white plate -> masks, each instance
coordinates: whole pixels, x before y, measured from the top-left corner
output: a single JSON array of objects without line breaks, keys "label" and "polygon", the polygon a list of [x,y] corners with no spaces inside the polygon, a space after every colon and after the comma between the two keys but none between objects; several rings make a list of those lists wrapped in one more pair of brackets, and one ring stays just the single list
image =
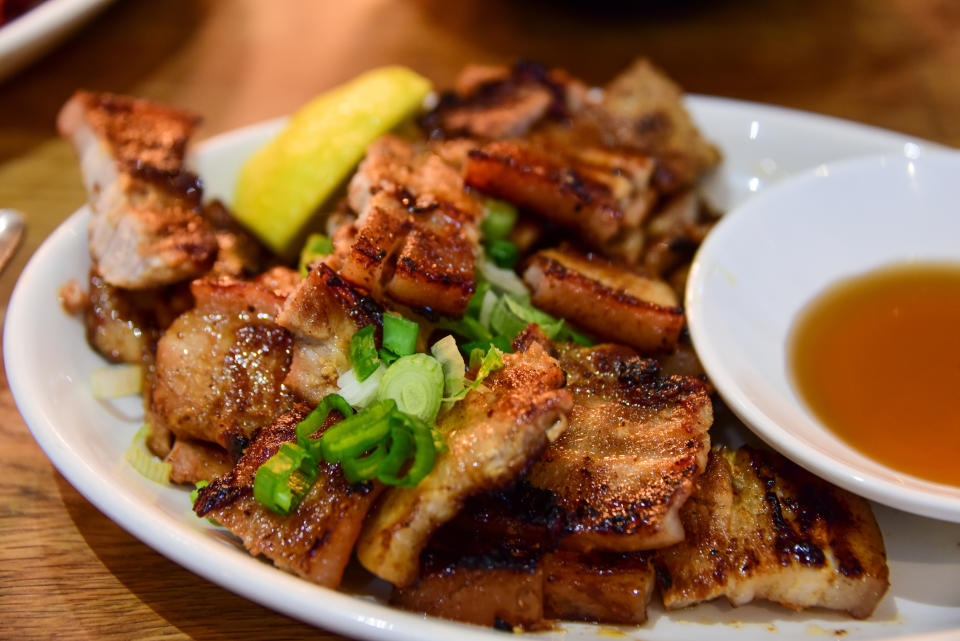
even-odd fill
[{"label": "white plate", "polygon": [[[357,586],[363,597],[324,589],[278,570],[240,550],[233,540],[192,515],[185,489],[158,486],[138,476],[123,462],[123,453],[139,425],[141,410],[137,398],[111,405],[96,403],[87,389],[89,373],[104,362],[86,346],[82,324],[61,312],[56,297],[57,288],[70,277],[84,279],[89,262],[86,246],[86,211],[82,209],[56,230],[31,259],[20,278],[8,308],[4,340],[4,355],[12,393],[33,435],[57,468],[84,496],[125,529],[167,557],[215,583],[273,609],[321,627],[359,638],[398,641],[432,639],[503,640],[501,632],[438,620],[393,609],[376,600],[386,592],[381,581]],[[893,587],[870,621],[862,622],[821,611],[797,614],[772,605],[756,604],[735,610],[720,602],[667,614],[653,603],[646,627],[620,629],[627,638],[647,641],[793,639],[845,630],[847,639],[915,638],[956,639],[960,632],[960,526],[924,519],[878,506],[876,512],[887,543]],[[773,180],[813,164],[845,156],[869,153],[920,153],[931,144],[858,125],[765,106],[697,96],[689,104],[705,132],[723,148],[726,162],[710,184],[711,195],[726,208]],[[282,125],[276,120],[218,137],[201,146],[195,160],[211,195],[230,196],[235,173],[244,157]],[[563,630],[534,636],[567,641],[618,635],[608,626],[565,624]],[[735,426],[717,425],[714,435],[728,439],[742,437]]]},{"label": "white plate", "polygon": [[111,0],[46,0],[31,10],[0,27],[0,79],[15,71],[46,51],[105,7]]},{"label": "white plate", "polygon": [[820,422],[798,396],[789,376],[787,349],[793,323],[800,311],[831,283],[887,265],[908,262],[960,261],[960,211],[956,205],[960,200],[960,154],[929,154],[913,159],[902,156],[872,156],[822,165],[781,183],[729,212],[711,233],[694,260],[687,290],[686,307],[691,336],[707,373],[728,404],[751,429],[786,456],[837,485],[890,506],[931,517],[960,522],[960,488],[934,483],[888,468],[857,451]]}]

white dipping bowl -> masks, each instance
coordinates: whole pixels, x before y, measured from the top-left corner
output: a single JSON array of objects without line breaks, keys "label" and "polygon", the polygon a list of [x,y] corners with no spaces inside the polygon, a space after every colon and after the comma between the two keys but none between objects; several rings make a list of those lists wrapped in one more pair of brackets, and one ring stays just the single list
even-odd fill
[{"label": "white dipping bowl", "polygon": [[[960,488],[927,481],[898,471],[873,460],[845,443],[815,417],[796,392],[791,378],[788,345],[795,318],[804,307],[835,282],[889,265],[916,262],[960,262],[960,155],[942,153],[911,159],[900,156],[864,157],[821,166],[771,187],[725,215],[703,244],[694,261],[687,286],[685,303],[692,340],[708,375],[729,407],[749,428],[772,447],[815,474],[857,494],[902,510],[960,523]],[[960,430],[960,393],[958,389],[957,426]],[[903,439],[911,439],[910,426],[905,424]]]}]

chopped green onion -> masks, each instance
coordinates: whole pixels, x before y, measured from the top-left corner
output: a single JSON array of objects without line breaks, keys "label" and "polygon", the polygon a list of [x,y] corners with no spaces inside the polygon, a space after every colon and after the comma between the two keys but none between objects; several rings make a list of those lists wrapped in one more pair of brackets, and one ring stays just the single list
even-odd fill
[{"label": "chopped green onion", "polygon": [[150,432],[149,424],[144,424],[136,433],[124,457],[134,470],[147,479],[163,485],[169,484],[172,467],[170,463],[158,460],[149,449],[146,443],[146,439]]},{"label": "chopped green onion", "polygon": [[[458,401],[463,399],[471,391],[479,387],[482,382],[493,372],[504,367],[502,352],[496,348],[491,347],[481,361],[476,375],[473,381],[462,390],[453,396],[443,399],[446,401]],[[471,362],[474,358],[471,354]]]},{"label": "chopped green onion", "polygon": [[342,469],[345,477],[351,483],[355,483],[368,480],[377,477],[377,472],[387,455],[387,447],[385,443],[381,442],[372,449],[367,455],[360,457],[346,457],[341,462]]},{"label": "chopped green onion", "polygon": [[[436,451],[433,432],[429,426],[412,416],[398,413],[391,429],[392,446],[378,473],[378,478],[381,482],[402,487],[412,487],[418,484],[432,469],[435,463]],[[411,442],[413,446],[413,460],[403,478],[396,475],[409,455]],[[393,448],[399,449],[402,455],[393,456]]]},{"label": "chopped green onion", "polygon": [[482,278],[488,281],[492,287],[500,291],[509,293],[521,298],[529,298],[529,293],[523,282],[512,269],[506,269],[499,267],[493,262],[489,260],[480,260],[477,265],[477,270]]},{"label": "chopped green onion", "polygon": [[497,335],[486,341],[473,341],[464,343],[459,347],[464,354],[470,355],[478,349],[484,355],[492,346],[504,353],[513,353],[511,342],[511,338],[504,335]]},{"label": "chopped green onion", "polygon": [[334,248],[330,238],[322,234],[315,233],[310,235],[307,239],[300,253],[299,266],[299,270],[302,277],[306,277],[308,273],[310,264],[319,258],[328,255],[332,253]]},{"label": "chopped green onion", "polygon": [[491,330],[501,335],[514,337],[524,330],[530,322],[517,313],[515,309],[511,308],[509,301],[511,300],[509,296],[504,295],[499,298],[491,313],[490,324]]},{"label": "chopped green onion", "polygon": [[517,219],[517,209],[510,203],[494,199],[487,199],[484,204],[484,218],[480,226],[485,240],[503,239],[513,228]]},{"label": "chopped green onion", "polygon": [[354,369],[350,369],[340,375],[337,381],[338,392],[351,406],[359,408],[366,408],[376,400],[378,388],[383,375],[388,368],[381,362],[376,371],[362,382],[358,380]]},{"label": "chopped green onion", "polygon": [[298,444],[316,456],[316,450],[320,447],[319,442],[311,438],[324,424],[331,411],[338,410],[345,419],[354,415],[353,409],[342,396],[335,394],[327,394],[315,409],[308,414],[295,428]]},{"label": "chopped green onion", "polygon": [[520,254],[519,250],[515,244],[508,240],[504,239],[498,239],[487,242],[486,246],[486,252],[488,257],[500,268],[511,269],[515,266]]},{"label": "chopped green onion", "polygon": [[391,425],[390,434],[390,444],[388,452],[377,470],[377,477],[381,482],[392,485],[400,485],[402,481],[397,475],[403,465],[409,458],[414,440],[411,434],[402,423],[395,422]]},{"label": "chopped green onion", "polygon": [[128,364],[122,364],[98,368],[93,370],[90,376],[90,382],[92,394],[96,399],[110,399],[137,394],[141,391],[142,377],[142,369],[140,365]]},{"label": "chopped green onion", "polygon": [[371,324],[364,327],[355,333],[351,338],[349,345],[349,358],[355,374],[358,381],[363,382],[379,368],[379,359],[375,339],[376,326]]},{"label": "chopped green onion", "polygon": [[444,378],[444,386],[443,393],[448,396],[458,393],[464,386],[465,371],[466,367],[455,340],[452,335],[448,335],[431,346],[431,352],[441,366]]},{"label": "chopped green onion", "polygon": [[478,317],[480,324],[489,329],[492,311],[498,300],[498,296],[492,291],[488,290],[486,293],[481,306]]},{"label": "chopped green onion", "polygon": [[330,428],[319,438],[320,448],[323,458],[329,462],[339,462],[345,457],[356,457],[372,447],[389,434],[389,419],[397,405],[391,398],[378,402],[361,412],[353,415]]},{"label": "chopped green onion", "polygon": [[190,496],[190,501],[193,505],[197,500],[199,496],[199,491],[207,486],[211,483],[207,480],[202,480],[195,483],[195,488],[191,491]]},{"label": "chopped green onion", "polygon": [[294,443],[284,443],[275,455],[270,458],[259,467],[255,475],[253,492],[255,499],[273,512],[283,515],[289,515],[296,507],[309,490],[316,478],[318,461],[304,448]]},{"label": "chopped green onion", "polygon": [[400,356],[387,349],[381,348],[378,353],[381,361],[388,367],[397,360]]},{"label": "chopped green onion", "polygon": [[400,357],[412,354],[416,351],[416,346],[419,330],[418,324],[397,315],[387,313],[383,314],[383,347]]},{"label": "chopped green onion", "polygon": [[489,292],[491,287],[489,282],[483,281],[479,281],[475,291],[471,297],[464,312],[464,316],[467,316],[475,318],[479,317],[482,304],[485,299],[486,292]]},{"label": "chopped green onion", "polygon": [[443,370],[436,359],[425,354],[413,354],[400,358],[388,368],[381,381],[378,393],[378,399],[393,399],[401,412],[412,415],[431,424],[435,419],[443,396],[444,381]]}]

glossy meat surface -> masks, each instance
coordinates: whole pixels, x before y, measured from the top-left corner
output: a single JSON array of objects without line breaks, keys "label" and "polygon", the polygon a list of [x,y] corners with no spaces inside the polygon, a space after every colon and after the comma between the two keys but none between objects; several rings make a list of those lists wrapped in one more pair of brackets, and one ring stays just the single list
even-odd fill
[{"label": "glossy meat surface", "polygon": [[568,248],[541,250],[531,257],[523,274],[523,279],[530,288],[532,303],[546,311],[566,319],[602,337],[632,346],[646,353],[671,351],[675,348],[685,321],[674,291],[663,281],[642,276],[598,256],[586,255]]},{"label": "glossy meat surface", "polygon": [[666,608],[676,609],[725,595],[733,605],[742,605],[756,599],[767,599],[797,610],[816,606],[848,612],[857,619],[869,617],[890,585],[882,537],[867,501],[819,479],[775,453],[745,447],[738,450],[718,449],[711,451],[708,468],[680,515],[687,535],[683,542],[657,553],[658,577]]},{"label": "glossy meat surface", "polygon": [[124,96],[78,91],[64,105],[58,117],[58,130],[72,142],[81,161],[81,168],[93,211],[89,226],[90,253],[104,279],[111,285],[132,289],[150,288],[197,276],[209,269],[215,258],[218,243],[209,222],[200,215],[201,190],[196,178],[183,168],[186,145],[196,123],[194,116],[174,108]]},{"label": "glossy meat surface", "polygon": [[293,398],[282,383],[289,370],[292,354],[292,337],[274,321],[284,299],[264,288],[248,282],[196,280],[191,287],[197,306],[178,317],[169,327],[157,344],[154,386],[150,398],[151,416],[148,421],[170,430],[174,435],[216,443],[232,452],[242,448],[255,431],[288,408]]},{"label": "glossy meat surface", "polygon": [[564,434],[548,446],[525,478],[532,486],[555,493],[557,503],[566,511],[568,533],[559,544],[570,549],[625,552],[652,549],[669,545],[684,538],[678,512],[693,490],[695,483],[705,466],[710,443],[707,431],[712,423],[712,405],[704,384],[697,379],[661,376],[655,361],[638,358],[631,349],[607,344],[589,348],[565,344],[555,348],[574,402]]},{"label": "glossy meat surface", "polygon": [[[304,405],[297,405],[260,431],[232,471],[200,490],[194,509],[198,516],[213,518],[241,539],[251,554],[265,556],[277,566],[326,587],[336,588],[340,582],[365,515],[383,487],[376,484],[350,485],[344,478],[339,466],[320,462],[317,480],[297,508],[288,516],[277,515],[253,499],[253,483],[258,467],[275,453],[283,443],[296,440],[295,425],[305,417],[308,410]],[[328,427],[340,417],[334,411],[324,427]]]},{"label": "glossy meat surface", "polygon": [[474,266],[478,253],[479,236],[476,225],[480,210],[478,200],[463,191],[463,182],[458,172],[432,151],[414,149],[410,144],[391,136],[385,136],[372,144],[349,187],[348,202],[358,216],[355,222],[339,230],[334,236],[335,254],[331,263],[345,279],[368,290],[377,298],[387,296],[400,303],[418,309],[426,308],[452,316],[461,315],[475,288]]},{"label": "glossy meat surface", "polygon": [[438,427],[450,449],[438,455],[433,470],[414,488],[390,488],[366,525],[357,547],[358,559],[368,570],[400,587],[410,585],[419,575],[419,555],[431,536],[440,526],[454,518],[468,497],[509,484],[517,479],[528,465],[565,426],[565,416],[571,405],[570,395],[563,389],[564,375],[557,362],[537,344],[532,344],[525,351],[504,356],[505,367],[491,375],[483,385],[438,418]]},{"label": "glossy meat surface", "polygon": [[338,377],[349,369],[349,342],[356,331],[369,324],[381,325],[382,309],[377,303],[346,282],[325,264],[319,262],[286,299],[277,318],[277,323],[293,335],[291,364],[284,384],[302,399],[315,406],[329,393],[336,391]]}]

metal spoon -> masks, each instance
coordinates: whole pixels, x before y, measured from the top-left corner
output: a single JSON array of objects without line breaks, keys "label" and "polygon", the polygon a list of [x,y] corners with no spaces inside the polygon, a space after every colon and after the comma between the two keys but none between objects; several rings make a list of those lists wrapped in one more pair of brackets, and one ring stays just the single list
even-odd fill
[{"label": "metal spoon", "polygon": [[0,209],[0,272],[5,267],[17,248],[21,240],[25,226],[23,214],[17,210],[11,209]]}]

